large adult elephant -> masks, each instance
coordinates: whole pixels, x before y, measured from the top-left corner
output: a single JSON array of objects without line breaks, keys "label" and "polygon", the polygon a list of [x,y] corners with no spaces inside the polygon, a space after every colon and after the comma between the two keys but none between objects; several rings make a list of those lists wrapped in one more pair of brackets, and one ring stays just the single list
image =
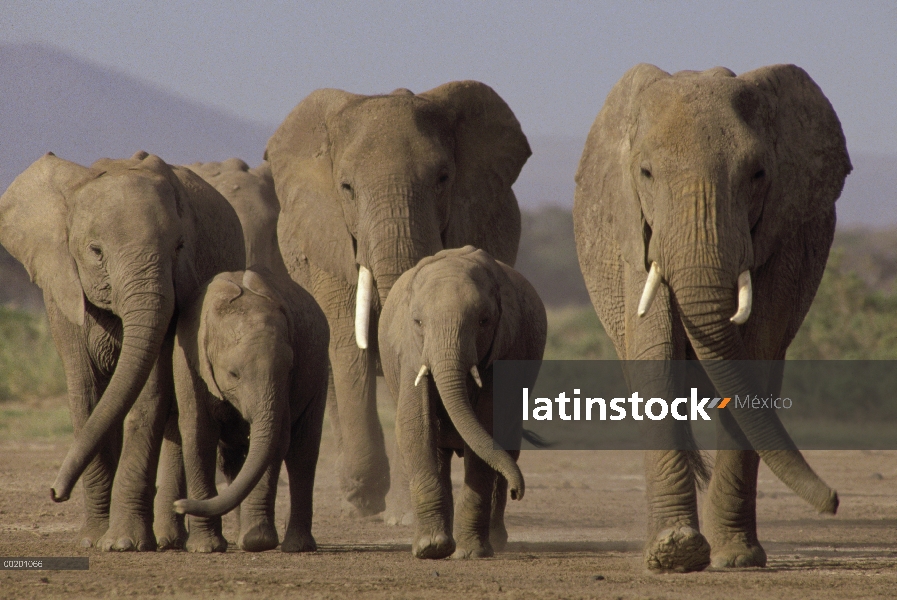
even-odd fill
[{"label": "large adult elephant", "polygon": [[390,479],[383,437],[376,410],[377,324],[380,308],[396,279],[423,258],[443,249],[473,244],[508,264],[514,264],[520,236],[520,212],[511,187],[531,151],[513,111],[490,87],[476,81],[452,82],[418,95],[403,88],[382,96],[364,96],[333,89],[316,90],[291,112],[269,141],[266,152],[281,205],[278,234],[283,257],[292,278],[310,290],[326,314],[331,329],[330,354],[333,376],[330,413],[340,453],[339,469],[347,513],[362,516],[383,512]]},{"label": "large adult elephant", "polygon": [[[835,204],[851,166],[839,120],[824,94],[803,70],[793,65],[768,66],[737,76],[725,68],[670,74],[644,63],[631,69],[612,89],[589,134],[576,179],[574,218],[579,261],[595,308],[622,359],[699,359],[718,396],[735,397],[759,382],[774,395],[781,389],[782,363],[767,373],[756,372],[747,359],[781,360],[807,312],[823,274],[835,227]],[[821,512],[835,513],[838,496],[811,470],[772,411],[735,409],[720,411],[719,447],[760,449],[760,451],[718,450],[704,510],[704,537],[698,530],[696,480],[706,473],[696,451],[655,449],[645,456],[649,518],[645,561],[650,570],[697,571],[706,567],[764,566],[767,558],[757,538],[755,516],[757,471],[760,457],[797,494]],[[688,440],[687,424],[665,419],[649,433],[665,440]],[[651,394],[668,398],[686,395],[682,378],[655,381]]]},{"label": "large adult elephant", "polygon": [[174,329],[171,325],[176,309],[190,299],[198,286],[220,271],[242,269],[245,263],[243,233],[236,213],[220,194],[189,170],[167,165],[159,157],[140,152],[130,159],[101,159],[88,168],[47,154],[19,175],[0,199],[0,242],[25,266],[34,281],[42,288],[53,337],[65,369],[75,438],[51,491],[54,501],[65,501],[82,473],[87,517],[80,535],[82,546],[96,545],[105,550],[155,550],[152,516],[155,478],[159,452],[173,394],[172,356]]}]

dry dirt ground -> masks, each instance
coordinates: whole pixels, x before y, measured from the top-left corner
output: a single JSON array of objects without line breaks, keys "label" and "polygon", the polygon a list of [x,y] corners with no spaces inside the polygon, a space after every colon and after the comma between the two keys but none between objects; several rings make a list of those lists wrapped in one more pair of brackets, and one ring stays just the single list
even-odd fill
[{"label": "dry dirt ground", "polygon": [[[810,463],[841,495],[841,509],[835,518],[818,517],[764,467],[760,474],[759,532],[770,559],[767,569],[712,571],[682,575],[652,575],[643,571],[641,549],[644,539],[644,482],[639,451],[567,452],[546,450],[524,452],[520,462],[528,485],[524,501],[509,503],[508,527],[511,537],[508,550],[491,559],[472,561],[422,561],[410,554],[411,527],[388,527],[381,520],[351,521],[341,519],[332,438],[326,428],[316,488],[315,534],[320,550],[314,554],[245,553],[234,548],[235,521],[225,517],[225,534],[232,546],[226,554],[200,555],[183,552],[116,554],[77,549],[74,540],[82,515],[81,492],[64,504],[52,504],[48,491],[67,448],[71,434],[30,437],[9,416],[35,410],[39,422],[47,402],[3,412],[8,422],[0,424],[0,557],[90,556],[89,571],[0,572],[0,598],[154,596],[184,598],[300,597],[429,598],[444,597],[535,598],[822,598],[897,597],[897,451],[807,452]],[[278,515],[286,515],[287,489],[282,484],[278,497]],[[455,462],[456,483],[461,463]]]}]

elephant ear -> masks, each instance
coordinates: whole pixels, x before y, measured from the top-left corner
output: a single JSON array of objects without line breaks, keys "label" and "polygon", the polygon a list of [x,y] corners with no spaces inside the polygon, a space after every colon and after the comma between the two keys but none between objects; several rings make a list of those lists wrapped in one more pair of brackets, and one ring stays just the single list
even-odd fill
[{"label": "elephant ear", "polygon": [[[638,95],[656,81],[671,76],[666,72],[650,64],[639,64],[628,71],[612,89],[590,130],[575,178],[577,184],[574,205],[574,224],[587,223],[592,227],[604,227],[612,231],[625,261],[633,268],[646,271],[646,223],[629,174],[631,137],[634,133]],[[589,252],[588,245],[596,243],[597,238],[595,230],[581,231],[577,226],[576,236],[580,255]]]},{"label": "elephant ear", "polygon": [[322,89],[314,92],[302,101],[287,117],[268,142],[265,154],[273,176],[276,194],[281,204],[281,216],[278,226],[278,235],[282,248],[289,250],[282,255],[291,273],[295,272],[303,254],[313,263],[331,274],[354,285],[358,280],[352,236],[347,228],[335,181],[331,152],[330,125],[334,117],[348,104],[364,97],[333,89]]},{"label": "elephant ear", "polygon": [[535,289],[520,273],[504,263],[495,260],[489,257],[490,267],[500,291],[501,314],[489,359],[490,366],[495,360],[541,360],[546,342],[547,328],[546,313],[544,305]]},{"label": "elephant ear", "polygon": [[83,324],[85,307],[83,292],[76,264],[68,248],[68,210],[66,199],[69,193],[87,181],[96,177],[98,172],[62,159],[48,153],[36,161],[15,179],[0,199],[0,242],[26,269],[31,279],[49,295],[69,321],[79,326]]},{"label": "elephant ear", "polygon": [[769,178],[769,191],[753,234],[755,266],[763,265],[785,240],[821,213],[834,210],[834,203],[841,193],[845,179],[852,169],[841,124],[833,108],[818,86],[803,69],[793,65],[773,65],[742,74],[739,79],[755,84],[767,97],[772,109],[768,140],[774,152],[772,164],[765,167]]},{"label": "elephant ear", "polygon": [[454,141],[455,176],[451,193],[452,197],[447,227],[443,235],[444,245],[449,248],[471,244],[485,249],[495,255],[513,261],[516,255],[516,238],[512,249],[496,246],[496,228],[503,230],[515,225],[519,239],[520,213],[511,187],[532,151],[514,113],[501,97],[490,86],[474,81],[459,81],[445,84],[419,95],[442,107],[453,125]]}]

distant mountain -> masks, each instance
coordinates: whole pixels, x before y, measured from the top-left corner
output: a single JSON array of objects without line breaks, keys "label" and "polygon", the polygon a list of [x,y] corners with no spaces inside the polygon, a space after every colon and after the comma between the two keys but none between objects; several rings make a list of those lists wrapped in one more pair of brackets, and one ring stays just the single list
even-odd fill
[{"label": "distant mountain", "polygon": [[[854,169],[847,179],[841,196],[836,205],[839,226],[883,228],[897,226],[897,156],[862,153],[852,153],[851,158]],[[575,189],[574,178],[586,137],[578,138],[533,135],[528,136],[533,153],[513,188],[522,207],[532,209],[548,205],[572,208]]]},{"label": "distant mountain", "polygon": [[127,157],[139,150],[157,154],[167,162],[177,164],[226,159],[236,155],[252,165],[260,163],[266,142],[277,126],[253,123],[192,101],[181,98],[127,75],[81,60],[59,50],[40,45],[0,45],[0,189],[5,190],[14,178],[44,153],[52,151],[62,158],[86,165],[102,157]]}]

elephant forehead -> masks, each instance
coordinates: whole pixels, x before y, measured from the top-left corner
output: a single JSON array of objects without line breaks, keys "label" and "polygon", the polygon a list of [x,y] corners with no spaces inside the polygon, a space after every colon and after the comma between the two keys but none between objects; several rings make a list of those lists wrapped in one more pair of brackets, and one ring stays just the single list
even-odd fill
[{"label": "elephant forehead", "polygon": [[369,98],[348,107],[339,114],[336,130],[343,139],[367,139],[373,142],[387,143],[391,140],[398,142],[430,137],[441,138],[449,131],[449,123],[447,117],[429,101],[413,96],[387,96]]},{"label": "elephant forehead", "polygon": [[130,235],[141,237],[148,234],[156,235],[160,229],[169,228],[178,221],[172,187],[163,177],[147,173],[134,171],[127,173],[118,173],[108,174],[88,182],[73,193],[73,221],[111,223],[117,231],[125,231]]},{"label": "elephant forehead", "polygon": [[494,284],[484,271],[473,264],[461,264],[452,269],[439,269],[422,280],[416,291],[415,297],[426,305],[436,306],[453,306],[471,303],[481,303],[495,294]]}]

